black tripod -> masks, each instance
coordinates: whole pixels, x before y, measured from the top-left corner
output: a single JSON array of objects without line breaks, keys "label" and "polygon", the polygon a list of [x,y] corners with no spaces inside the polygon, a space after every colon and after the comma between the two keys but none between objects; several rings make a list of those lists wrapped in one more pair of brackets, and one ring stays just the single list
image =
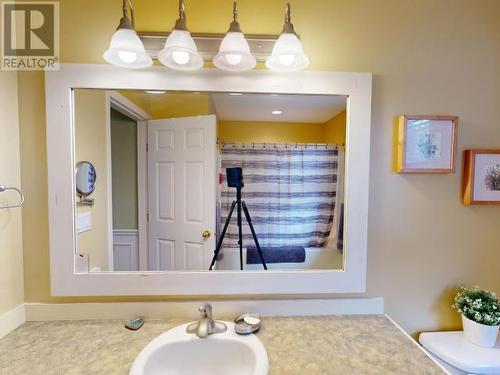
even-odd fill
[{"label": "black tripod", "polygon": [[267,270],[267,266],[264,260],[263,256],[251,219],[246,203],[241,198],[241,190],[244,185],[243,184],[242,172],[241,168],[228,168],[226,170],[229,187],[236,187],[236,200],[233,201],[227,218],[224,225],[220,238],[219,238],[209,270],[210,272],[212,270],[218,256],[235,207],[237,207],[238,245],[239,243],[240,263],[240,269],[243,270],[243,256],[242,225],[241,208],[243,208],[246,220],[249,226],[262,264],[265,270]]}]

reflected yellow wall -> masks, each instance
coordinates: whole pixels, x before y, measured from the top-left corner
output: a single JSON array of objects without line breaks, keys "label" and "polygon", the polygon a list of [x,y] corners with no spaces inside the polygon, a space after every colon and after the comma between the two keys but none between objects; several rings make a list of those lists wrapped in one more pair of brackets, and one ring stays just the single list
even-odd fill
[{"label": "reflected yellow wall", "polygon": [[222,141],[233,142],[256,142],[283,143],[287,142],[292,143],[326,143],[325,132],[325,125],[320,123],[289,123],[267,122],[222,121],[218,121],[218,139]]},{"label": "reflected yellow wall", "polygon": [[182,117],[213,114],[210,107],[208,94],[204,93],[182,93],[178,92],[161,94],[150,94],[143,91],[120,90],[119,93],[126,97],[152,116],[153,119],[158,119],[174,117]]},{"label": "reflected yellow wall", "polygon": [[[21,207],[11,209],[0,209],[0,316],[24,302],[23,265],[22,222]],[[19,128],[17,92],[17,78],[15,72],[0,71],[0,184],[7,186],[21,187]],[[16,192],[7,191],[0,194],[0,206],[17,202],[19,198]]]},{"label": "reflected yellow wall", "polygon": [[[387,312],[408,331],[444,329],[457,329],[460,325],[458,316],[450,307],[454,287],[461,284],[478,285],[500,292],[498,269],[500,262],[500,207],[465,207],[459,202],[460,172],[448,175],[399,175],[392,173],[392,125],[394,117],[400,114],[454,114],[459,116],[458,150],[473,147],[498,148],[500,144],[499,120],[500,54],[499,0],[443,0],[358,0],[297,0],[293,2],[294,23],[311,61],[310,70],[374,72],[373,86],[368,254],[367,296],[384,296]],[[23,185],[32,196],[23,212],[25,293],[27,302],[99,301],[122,300],[127,298],[62,299],[50,297],[48,263],[45,125],[43,73],[20,73],[19,96],[22,144],[21,149]],[[114,0],[61,0],[61,58],[63,62],[104,63],[101,56],[120,19],[120,3]],[[255,0],[240,2],[240,22],[246,33],[279,33],[282,26],[283,2]],[[190,0],[188,24],[193,32],[225,32],[231,15],[231,2],[219,0]],[[135,0],[138,30],[170,30],[177,16],[176,5],[162,0]],[[462,154],[458,152],[457,166],[462,164]],[[153,300],[149,296],[134,300]]]},{"label": "reflected yellow wall", "polygon": [[108,270],[108,255],[110,244],[109,222],[111,218],[108,209],[108,190],[111,188],[108,183],[108,176],[109,170],[107,141],[109,137],[107,117],[109,116],[109,108],[106,108],[106,92],[102,90],[74,90],[75,112],[75,162],[88,161],[92,163],[96,169],[97,178],[96,188],[89,198],[93,198],[95,203],[92,207],[78,207],[76,212],[91,212],[92,229],[77,235],[77,252],[89,254],[89,268],[100,267],[104,271]]},{"label": "reflected yellow wall", "polygon": [[325,137],[327,143],[336,143],[341,145],[345,143],[346,137],[346,111],[344,110],[325,123],[326,132]]}]

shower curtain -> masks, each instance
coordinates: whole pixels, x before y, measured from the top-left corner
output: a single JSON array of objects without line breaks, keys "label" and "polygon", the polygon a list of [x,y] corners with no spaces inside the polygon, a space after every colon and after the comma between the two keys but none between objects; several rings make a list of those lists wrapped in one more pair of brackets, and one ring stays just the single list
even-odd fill
[{"label": "shower curtain", "polygon": [[[332,228],[336,197],[338,165],[338,147],[331,145],[304,144],[300,145],[276,144],[243,144],[223,143],[221,149],[221,225],[225,222],[232,202],[235,198],[236,189],[227,187],[225,168],[238,167],[243,168],[244,186],[241,198],[246,202],[260,245],[267,247],[289,246],[322,247],[326,245]],[[236,212],[234,212],[224,242],[224,247],[238,247],[238,229],[236,223]],[[243,247],[254,245],[249,228],[243,215]]]}]

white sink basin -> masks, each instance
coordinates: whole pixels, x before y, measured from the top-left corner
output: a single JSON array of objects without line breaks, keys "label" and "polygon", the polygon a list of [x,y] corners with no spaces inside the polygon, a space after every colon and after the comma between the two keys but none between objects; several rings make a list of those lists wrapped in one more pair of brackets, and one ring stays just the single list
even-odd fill
[{"label": "white sink basin", "polygon": [[267,353],[261,341],[254,334],[242,336],[234,333],[234,323],[224,322],[227,326],[227,332],[210,335],[206,338],[200,339],[195,335],[186,333],[187,324],[176,327],[159,336],[148,344],[139,354],[132,365],[129,375],[208,375],[212,374],[221,375],[266,375],[268,371],[268,358]]}]

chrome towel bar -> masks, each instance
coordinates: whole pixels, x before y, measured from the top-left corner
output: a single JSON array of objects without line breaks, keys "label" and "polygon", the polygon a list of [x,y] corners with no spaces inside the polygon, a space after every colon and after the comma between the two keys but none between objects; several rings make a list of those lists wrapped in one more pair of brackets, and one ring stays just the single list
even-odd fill
[{"label": "chrome towel bar", "polygon": [[0,209],[4,209],[21,207],[24,202],[25,197],[24,196],[23,192],[19,189],[15,187],[8,187],[1,185],[0,186],[0,193],[4,192],[8,190],[12,190],[16,191],[19,195],[20,196],[20,200],[18,203],[9,205],[0,205]]}]

